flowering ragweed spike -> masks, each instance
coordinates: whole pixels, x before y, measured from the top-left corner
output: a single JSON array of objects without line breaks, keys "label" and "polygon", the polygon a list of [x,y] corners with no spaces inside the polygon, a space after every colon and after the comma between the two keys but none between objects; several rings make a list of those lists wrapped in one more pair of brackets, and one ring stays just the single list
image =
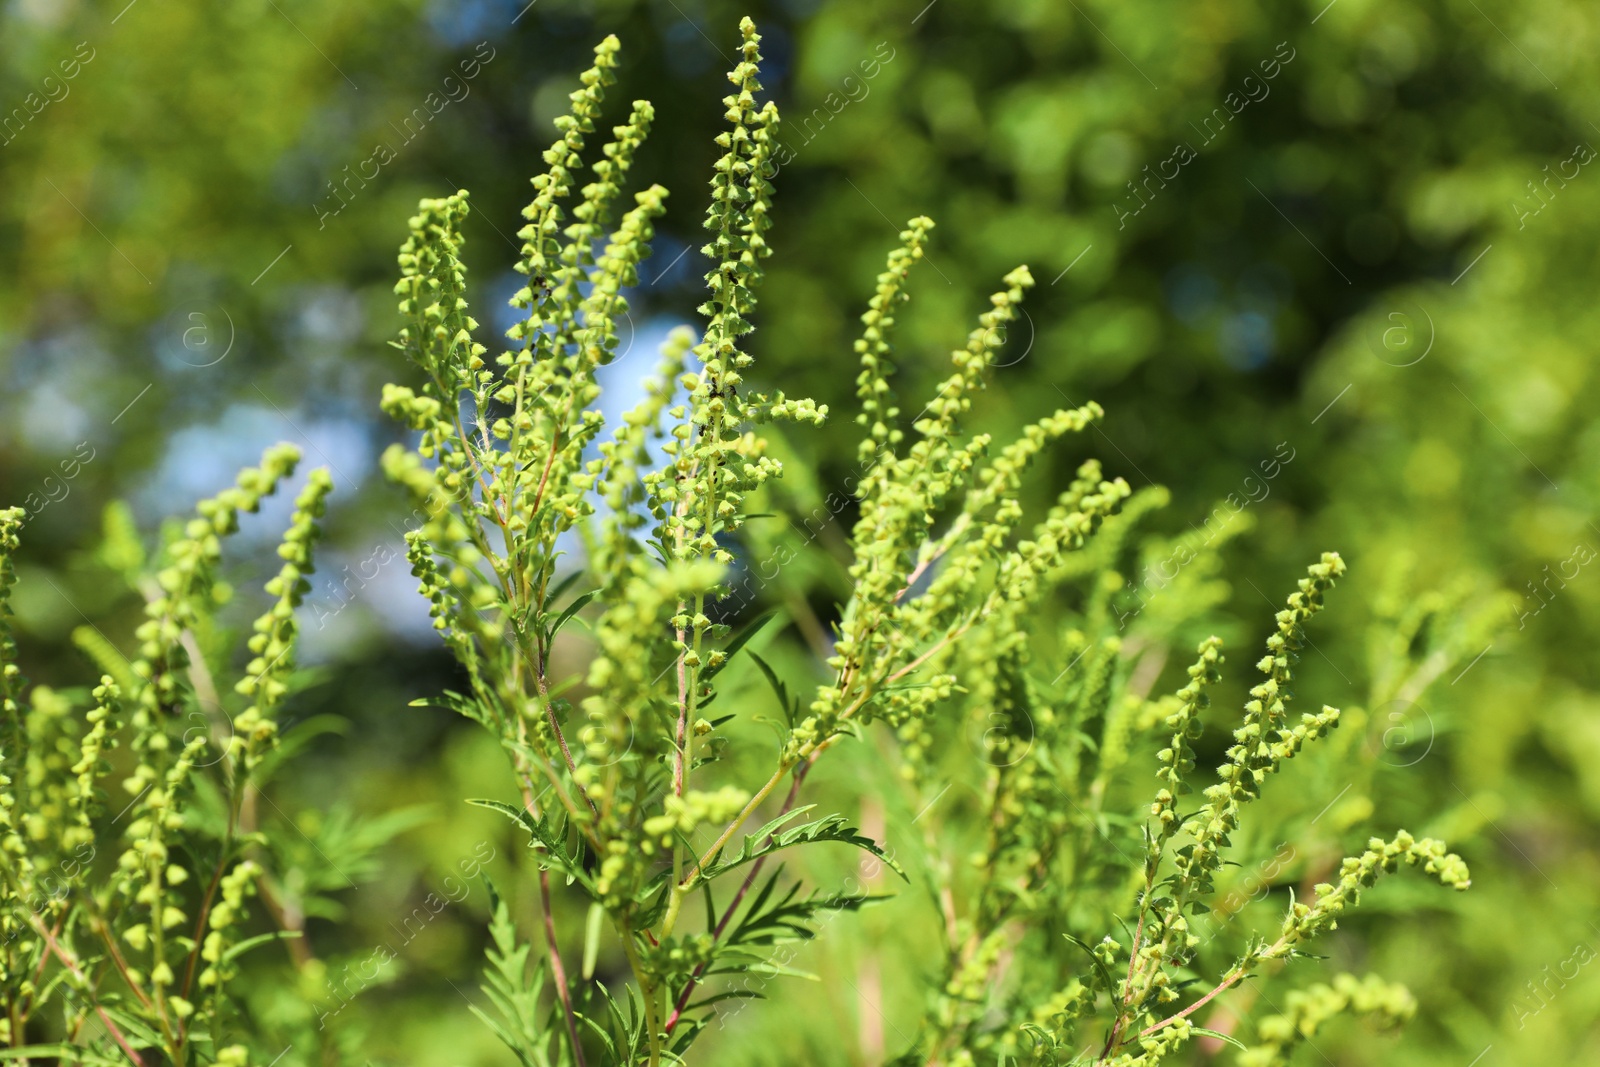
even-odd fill
[{"label": "flowering ragweed spike", "polygon": [[1364,1017],[1388,1027],[1400,1026],[1415,1016],[1417,1001],[1405,986],[1387,982],[1375,974],[1359,978],[1350,974],[1339,974],[1331,984],[1318,983],[1301,990],[1290,991],[1282,1002],[1282,1012],[1260,1019],[1254,1028],[1261,1041],[1238,1056],[1240,1067],[1285,1067],[1293,1050],[1303,1042],[1309,1042],[1323,1025],[1336,1016],[1345,1014]]},{"label": "flowering ragweed spike", "polygon": [[[941,384],[926,408],[927,414],[914,425],[923,438],[912,447],[910,454],[918,469],[913,483],[924,490],[941,486],[942,469],[948,462],[958,418],[970,409],[973,394],[984,387],[991,351],[1005,342],[1005,329],[1015,318],[1024,294],[1035,283],[1025,265],[1013,271],[1003,279],[1007,288],[990,296],[991,309],[980,315],[978,326],[969,334],[966,346],[951,353],[955,372]],[[930,504],[936,504],[943,499],[944,493],[930,493]]]},{"label": "flowering ragweed spike", "polygon": [[1430,838],[1417,839],[1404,830],[1391,840],[1371,839],[1366,850],[1359,856],[1346,858],[1340,866],[1338,882],[1319,884],[1310,903],[1299,901],[1292,906],[1283,923],[1280,940],[1261,954],[1264,959],[1285,957],[1293,954],[1297,946],[1319,933],[1334,928],[1340,915],[1358,903],[1362,890],[1375,882],[1380,875],[1394,871],[1401,862],[1411,866],[1420,865],[1444,885],[1461,891],[1470,886],[1470,874],[1464,861],[1438,841]]},{"label": "flowering ragweed spike", "polygon": [[[1099,404],[1092,401],[1078,408],[1058,410],[1053,415],[1024,427],[1018,439],[1007,445],[978,478],[977,483],[969,493],[963,513],[974,521],[1021,488],[1023,476],[1040,453],[1058,438],[1068,433],[1080,432],[1102,419],[1105,413]],[[1095,477],[1096,487],[1101,479]]]},{"label": "flowering ragweed spike", "polygon": [[114,738],[121,726],[122,694],[116,682],[108,675],[102,677],[92,693],[95,704],[88,714],[89,731],[82,737],[79,760],[70,768],[77,779],[76,807],[79,826],[86,831],[92,831],[91,819],[98,811],[96,782],[112,769],[103,754],[115,743]]},{"label": "flowering ragweed spike", "polygon": [[236,972],[236,967],[226,959],[226,951],[237,937],[232,928],[240,924],[246,896],[253,895],[255,880],[263,871],[254,861],[246,860],[237,864],[220,882],[220,901],[212,908],[208,921],[209,932],[205,936],[199,957],[207,964],[198,977],[201,990],[214,990],[225,984]]},{"label": "flowering ragweed spike", "polygon": [[0,714],[9,725],[20,722],[20,709],[18,703],[25,681],[17,665],[17,645],[9,622],[11,616],[10,599],[16,576],[13,558],[20,545],[20,531],[27,518],[26,512],[21,508],[12,507],[0,511]]},{"label": "flowering ragweed spike", "polygon": [[637,530],[652,519],[658,525],[665,522],[668,504],[664,494],[673,482],[670,465],[650,471],[649,438],[665,436],[661,421],[672,399],[688,353],[694,342],[693,331],[681,326],[670,334],[662,350],[662,361],[655,376],[646,384],[647,397],[626,415],[613,440],[599,446],[606,463],[595,487],[610,510],[603,537],[596,549],[600,573],[623,573],[631,556],[638,555]]},{"label": "flowering ragweed spike", "polygon": [[637,266],[650,252],[649,241],[653,235],[652,220],[664,212],[667,192],[659,185],[637,194],[637,206],[627,214],[596,266],[589,295],[583,302],[581,313],[582,328],[577,332],[578,356],[590,366],[597,366],[610,361],[617,344],[617,319],[627,313],[628,305],[620,291],[638,283]]},{"label": "flowering ragweed spike", "polygon": [[1299,734],[1283,728],[1294,664],[1304,640],[1304,626],[1323,606],[1322,596],[1344,572],[1344,563],[1337,553],[1325,553],[1288,600],[1288,607],[1276,615],[1277,631],[1266,641],[1269,653],[1258,665],[1268,679],[1252,689],[1243,722],[1234,734],[1235,744],[1227,750],[1228,760],[1219,771],[1221,781],[1205,790],[1208,802],[1191,820],[1197,847],[1179,864],[1182,878],[1204,888],[1220,861],[1220,851],[1237,825],[1242,806],[1259,796],[1260,782],[1298,752],[1305,740],[1318,736],[1337,725],[1338,711],[1332,708],[1310,717]]},{"label": "flowering ragweed spike", "polygon": [[[1199,660],[1188,671],[1190,682],[1178,693],[1179,707],[1164,723],[1171,732],[1168,744],[1157,755],[1161,766],[1156,776],[1162,785],[1150,813],[1157,823],[1157,847],[1171,837],[1178,829],[1177,798],[1191,792],[1186,780],[1187,773],[1194,768],[1194,753],[1188,743],[1200,733],[1199,715],[1210,703],[1205,690],[1220,678],[1220,667],[1223,662],[1220,639],[1211,636],[1199,646]],[[1153,890],[1153,878],[1149,878],[1149,888]]]},{"label": "flowering ragweed spike", "polygon": [[464,242],[460,229],[468,214],[467,193],[462,191],[445,198],[423,200],[410,223],[411,235],[398,254],[402,275],[394,290],[402,298],[398,308],[408,323],[400,332],[398,346],[427,370],[434,386],[433,397],[441,403],[453,402],[459,392],[473,388],[482,365],[483,346],[472,341],[471,333],[478,325],[466,312],[465,287],[466,269],[460,258]]},{"label": "flowering ragweed spike", "polygon": [[[568,240],[560,254],[560,266],[548,279],[553,313],[546,316],[546,327],[553,328],[555,336],[566,337],[593,315],[588,313],[587,301],[580,301],[579,283],[586,280],[591,282],[617,275],[617,287],[636,285],[633,269],[648,251],[648,218],[661,214],[666,191],[658,186],[638,195],[638,217],[625,221],[605,253],[611,260],[594,261],[593,245],[604,237],[613,204],[622,192],[622,183],[632,165],[636,153],[648,135],[655,113],[649,101],[637,100],[627,124],[613,128],[615,140],[605,148],[604,157],[593,164],[596,180],[583,188],[584,200],[573,210],[574,222],[563,231]],[[581,343],[571,357],[597,362]],[[589,272],[591,266],[599,266],[599,272]]]},{"label": "flowering ragweed spike", "polygon": [[[15,868],[18,884],[0,880],[0,934],[9,940],[23,933],[14,909],[25,901],[34,883],[34,864],[18,818],[26,809],[19,809],[21,783],[5,772],[9,769],[24,766],[28,750],[22,696],[26,681],[17,662],[18,650],[11,626],[11,594],[16,582],[14,556],[20,546],[19,534],[28,516],[22,508],[0,509],[0,862]],[[18,984],[25,976],[13,973],[0,962],[0,991],[8,997],[21,995]]]},{"label": "flowering ragweed spike", "polygon": [[326,499],[334,484],[326,467],[313,470],[297,500],[295,510],[278,552],[284,562],[277,576],[267,583],[265,592],[278,598],[271,608],[257,619],[248,646],[253,655],[234,690],[254,701],[233,722],[234,736],[247,769],[260,759],[261,750],[276,738],[276,725],[272,714],[288,693],[288,679],[295,667],[294,652],[298,634],[295,612],[311,587],[308,577],[314,573],[313,546],[321,532],[317,520],[323,513]]},{"label": "flowering ragweed spike", "polygon": [[[1125,482],[1100,480],[1098,470],[1036,528],[1033,537],[1010,547],[1011,534],[1022,512],[1011,494],[1034,455],[1053,437],[1085,427],[1101,413],[1097,405],[1060,412],[1032,426],[987,469],[980,464],[990,442],[987,434],[960,441],[959,419],[983,381],[999,331],[1015,317],[1017,303],[1033,281],[1024,267],[1006,276],[1007,289],[995,294],[964,349],[953,354],[957,372],[943,383],[916,426],[922,437],[902,459],[895,456],[890,438],[870,424],[861,454],[871,463],[856,490],[862,508],[852,542],[854,594],[841,623],[832,663],[839,680],[820,689],[808,717],[793,730],[787,751],[798,760],[834,738],[846,722],[885,716],[905,733],[912,711],[932,706],[926,695],[878,697],[877,689],[916,662],[930,644],[937,648],[969,632],[979,619],[1007,605],[1015,611],[1041,596],[1049,577],[1130,494]],[[868,317],[859,389],[864,399],[887,391],[882,312],[901,296],[893,278],[907,267],[912,252],[893,257]],[[934,518],[949,497],[969,485],[966,508],[941,538],[930,538]],[[943,565],[919,597],[907,598],[912,583],[936,563]],[[927,228],[917,219],[906,236],[908,250],[918,248]]]},{"label": "flowering ragweed spike", "polygon": [[[1283,922],[1279,939],[1270,943],[1258,940],[1242,955],[1207,999],[1235,984],[1264,962],[1300,956],[1300,946],[1315,935],[1335,927],[1340,914],[1357,903],[1362,889],[1373,884],[1382,873],[1393,871],[1401,862],[1421,866],[1445,885],[1464,890],[1471,882],[1464,862],[1433,839],[1416,839],[1402,830],[1391,842],[1372,838],[1366,851],[1341,863],[1338,883],[1317,885],[1313,902],[1295,901]],[[1245,1056],[1244,1063],[1279,1064],[1284,1050],[1296,1038],[1299,1024],[1313,1023],[1317,1016],[1353,1007],[1359,1011],[1379,1010],[1369,1005],[1387,1004],[1402,1019],[1406,998],[1389,987],[1370,987],[1359,991],[1347,976],[1337,981],[1332,995],[1317,992],[1315,1003],[1299,1002],[1300,1011],[1284,1018],[1266,1020],[1262,1033],[1269,1043]],[[1125,987],[1126,1018],[1140,1018],[1142,1006],[1161,984],[1155,981],[1174,948],[1164,941],[1149,952],[1152,979],[1139,986],[1130,981]],[[1188,1014],[1181,1011],[1141,1031],[1141,1047],[1147,1048],[1151,1036],[1166,1034]],[[1168,930],[1187,930],[1181,918],[1168,920]]]},{"label": "flowering ragweed spike", "polygon": [[535,285],[519,292],[512,299],[513,306],[530,310],[527,323],[512,330],[513,338],[530,339],[545,325],[543,305],[549,298],[547,278],[558,270],[561,254],[560,232],[563,213],[559,203],[570,195],[576,169],[580,167],[585,134],[593,132],[608,85],[614,84],[620,43],[614,35],[606,38],[595,48],[595,63],[581,78],[581,88],[571,95],[571,113],[555,119],[560,138],[542,156],[550,170],[532,179],[536,198],[522,211],[529,224],[517,233],[524,243],[516,269],[534,280]]},{"label": "flowering ragweed spike", "polygon": [[279,445],[267,450],[258,468],[248,468],[240,474],[235,487],[197,505],[198,517],[185,527],[185,535],[168,546],[166,566],[156,575],[161,594],[152,598],[146,606],[147,621],[135,632],[141,643],[131,669],[143,682],[135,696],[138,705],[133,718],[136,750],[144,750],[157,733],[155,715],[175,710],[180,694],[180,672],[190,664],[180,638],[205,613],[221,554],[221,538],[237,530],[237,513],[258,511],[261,500],[292,474],[301,454],[293,446]]},{"label": "flowering ragweed spike", "polygon": [[860,458],[865,463],[886,448],[892,449],[903,437],[897,425],[899,410],[893,406],[894,396],[889,380],[895,369],[889,358],[891,351],[889,336],[894,326],[898,306],[910,298],[905,286],[911,267],[923,258],[923,248],[935,223],[924,215],[911,220],[899,236],[903,244],[889,254],[885,269],[877,278],[877,288],[861,318],[864,335],[854,343],[862,368],[857,379],[857,395],[862,407],[856,421],[867,429],[867,436],[860,445]]},{"label": "flowering ragweed spike", "polygon": [[[1149,916],[1151,953],[1154,961],[1185,961],[1201,942],[1182,917],[1193,898],[1209,891],[1245,805],[1258,797],[1262,780],[1299,752],[1306,741],[1316,739],[1337,725],[1339,711],[1327,707],[1292,729],[1282,729],[1289,692],[1294,650],[1304,641],[1304,625],[1322,606],[1321,595],[1345,569],[1337,553],[1325,553],[1290,597],[1288,609],[1276,616],[1277,630],[1268,640],[1269,655],[1258,664],[1269,680],[1254,688],[1216,784],[1203,791],[1207,802],[1183,824],[1195,839],[1177,852],[1172,895]],[[1188,698],[1180,696],[1185,708],[1174,718],[1172,743],[1161,753],[1163,786],[1150,810],[1158,825],[1149,836],[1141,903],[1141,917],[1153,899],[1163,846],[1180,827],[1176,817],[1176,798],[1183,793],[1183,771],[1190,754],[1182,740],[1199,727]],[[1162,962],[1152,962],[1146,981],[1125,991],[1130,1002],[1141,1001],[1158,991],[1155,976],[1164,974]],[[1213,673],[1221,657],[1202,645],[1202,660],[1196,667],[1204,676]]]},{"label": "flowering ragweed spike", "polygon": [[664,534],[690,556],[732,559],[715,544],[718,533],[736,530],[742,523],[744,497],[782,469],[744,430],[748,423],[779,415],[819,423],[826,411],[808,400],[797,401],[751,393],[743,378],[754,359],[740,348],[741,339],[754,329],[755,291],[764,277],[760,262],[772,253],[763,235],[771,225],[773,131],[779,119],[773,103],[758,109],[760,38],[748,18],[742,24],[742,60],[728,76],[738,91],[723,98],[731,130],[716,139],[726,152],[713,168],[712,200],[704,223],[713,238],[702,250],[714,263],[705,277],[711,296],[698,310],[707,318],[702,341],[693,349],[701,368],[688,376],[691,435],[674,461],[684,479],[675,491]]}]

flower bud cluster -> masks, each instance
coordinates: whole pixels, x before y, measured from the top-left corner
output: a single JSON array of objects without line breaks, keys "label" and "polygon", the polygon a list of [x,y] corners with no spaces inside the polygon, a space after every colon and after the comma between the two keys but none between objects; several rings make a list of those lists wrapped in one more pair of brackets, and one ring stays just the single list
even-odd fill
[{"label": "flower bud cluster", "polygon": [[1344,859],[1340,865],[1338,882],[1317,884],[1312,902],[1296,901],[1283,922],[1280,942],[1265,954],[1264,959],[1291,955],[1298,945],[1323,931],[1335,929],[1340,915],[1358,903],[1362,890],[1375,884],[1380,875],[1395,871],[1402,862],[1410,866],[1418,866],[1445,885],[1462,891],[1470,886],[1470,874],[1464,861],[1438,840],[1427,838],[1418,839],[1402,829],[1390,842],[1373,837],[1361,855]]},{"label": "flower bud cluster", "polygon": [[1369,1018],[1384,1026],[1395,1027],[1409,1021],[1416,1013],[1417,1001],[1404,985],[1387,982],[1377,975],[1355,976],[1344,972],[1329,983],[1316,983],[1306,988],[1289,992],[1283,1000],[1283,1013],[1264,1017],[1255,1027],[1260,1043],[1242,1053],[1237,1060],[1241,1067],[1286,1067],[1292,1052],[1302,1043],[1309,1043],[1321,1027],[1336,1016],[1348,1014]]}]

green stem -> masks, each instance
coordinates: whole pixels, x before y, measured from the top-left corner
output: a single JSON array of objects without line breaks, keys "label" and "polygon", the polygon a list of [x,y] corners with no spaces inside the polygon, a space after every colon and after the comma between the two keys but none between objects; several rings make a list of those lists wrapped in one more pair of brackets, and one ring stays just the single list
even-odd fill
[{"label": "green stem", "polygon": [[787,761],[780,761],[778,768],[764,786],[753,796],[740,813],[724,830],[712,845],[699,859],[686,877],[674,884],[663,926],[662,939],[669,935],[674,925],[683,900],[704,867],[711,862],[734,834],[781,781],[794,764]]}]

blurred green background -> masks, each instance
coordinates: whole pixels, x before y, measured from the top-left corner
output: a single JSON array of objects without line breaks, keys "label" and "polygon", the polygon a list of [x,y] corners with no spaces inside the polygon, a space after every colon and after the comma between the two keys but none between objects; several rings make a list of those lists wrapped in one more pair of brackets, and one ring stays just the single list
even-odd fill
[{"label": "blurred green background", "polygon": [[[1253,647],[1295,574],[1328,547],[1352,567],[1305,663],[1306,697],[1356,711],[1305,809],[1336,803],[1322,846],[1336,848],[1398,824],[1445,835],[1474,867],[1473,891],[1447,901],[1380,896],[1329,953],[1412,986],[1421,1012],[1398,1039],[1335,1025],[1305,1062],[1439,1065],[1600,1062],[1600,970],[1572,963],[1595,956],[1600,815],[1600,567],[1600,433],[1594,262],[1599,241],[1600,10],[1577,0],[1342,0],[1273,5],[1241,0],[795,0],[731,4],[718,0],[368,0],[364,3],[5,0],[0,28],[0,500],[30,508],[16,609],[30,677],[54,684],[80,683],[87,669],[69,636],[87,617],[124,639],[139,607],[90,558],[105,503],[126,496],[147,529],[225,484],[269,442],[289,440],[336,474],[329,549],[304,619],[306,656],[327,672],[292,716],[341,716],[275,791],[333,865],[372,820],[419,806],[394,843],[332,885],[306,887],[312,948],[330,975],[392,944],[394,959],[349,999],[302,975],[301,1002],[355,1029],[365,1055],[400,1063],[507,1063],[471,1015],[485,904],[476,887],[408,938],[400,922],[490,845],[503,865],[518,847],[497,822],[458,802],[501,774],[496,750],[443,711],[406,706],[451,684],[398,548],[406,507],[375,469],[393,430],[376,410],[380,384],[409,374],[392,350],[394,253],[417,198],[470,189],[469,257],[486,344],[503,328],[527,184],[595,42],[614,31],[624,46],[612,114],[647,96],[659,117],[635,172],[674,192],[631,311],[633,342],[606,376],[618,407],[653,366],[655,345],[701,298],[700,225],[739,15],[754,15],[765,35],[766,87],[786,116],[772,259],[753,342],[760,380],[852,412],[855,320],[903,220],[925,212],[940,224],[901,333],[902,396],[924,396],[1003,272],[1025,261],[1039,281],[979,419],[1006,428],[1092,397],[1109,411],[1101,429],[1054,460],[1044,482],[1063,485],[1086,450],[1133,484],[1171,488],[1156,527],[1172,534],[1200,524],[1227,495],[1249,500],[1254,527],[1228,545],[1229,596],[1216,625]],[[919,955],[899,904],[838,919],[801,958],[824,982],[774,984],[774,1003],[713,1026],[710,1063],[869,1063],[907,1043],[918,1018]],[[1417,702],[1381,702],[1368,623],[1427,596],[1490,598],[1500,589],[1503,623]],[[856,436],[844,420],[791,441],[823,494],[843,485]],[[246,525],[240,576],[260,575],[288,507]],[[907,848],[915,804],[866,797],[864,814]],[[847,792],[874,757],[864,745],[831,771]],[[1251,656],[1233,656],[1236,690]]]}]

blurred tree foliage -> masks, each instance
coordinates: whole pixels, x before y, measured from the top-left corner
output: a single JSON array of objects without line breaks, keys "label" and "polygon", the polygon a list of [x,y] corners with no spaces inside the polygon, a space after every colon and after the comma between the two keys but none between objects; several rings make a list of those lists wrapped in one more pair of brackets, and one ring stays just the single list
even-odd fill
[{"label": "blurred tree foliage", "polygon": [[[1366,729],[1328,790],[1331,820],[1354,828],[1375,812],[1451,839],[1475,866],[1476,890],[1370,944],[1356,921],[1342,950],[1416,989],[1423,1010],[1392,1057],[1415,1064],[1511,1063],[1536,1054],[1582,1063],[1600,1054],[1600,982],[1571,962],[1600,941],[1585,889],[1600,875],[1600,702],[1593,649],[1600,638],[1600,430],[1595,411],[1593,250],[1600,236],[1596,51],[1600,14],[1575,0],[1334,0],[1275,6],[1240,0],[1069,0],[726,3],[722,0],[382,0],[353,6],[258,0],[215,6],[11,0],[0,14],[0,449],[3,502],[45,507],[24,533],[26,563],[58,587],[24,580],[17,609],[34,649],[54,639],[57,655],[29,672],[43,682],[65,673],[78,614],[135,613],[83,556],[107,499],[129,493],[147,518],[218,486],[267,440],[290,439],[335,468],[334,564],[305,641],[339,668],[303,709],[347,715],[361,743],[329,742],[295,788],[368,815],[446,796],[496,757],[407,700],[438,690],[445,665],[430,644],[399,658],[387,644],[415,633],[389,605],[411,579],[371,561],[400,536],[398,496],[371,476],[384,436],[374,401],[392,363],[389,280],[396,235],[419,196],[472,189],[474,271],[511,291],[512,219],[582,57],[607,31],[623,38],[618,101],[648,96],[661,118],[637,167],[675,192],[633,306],[640,356],[620,364],[619,379],[646,373],[654,339],[698,301],[698,231],[722,77],[739,14],[760,20],[787,135],[769,280],[755,343],[766,378],[830,404],[850,395],[849,346],[860,301],[903,219],[925,211],[941,225],[902,336],[909,395],[927,392],[948,345],[1004,270],[1027,261],[1041,284],[980,417],[1011,426],[1093,396],[1110,414],[1090,447],[1132,483],[1170,486],[1167,531],[1200,525],[1230,493],[1255,523],[1230,549],[1238,576],[1223,622],[1253,640],[1268,626],[1265,596],[1323,546],[1342,550],[1366,610],[1341,612],[1308,665],[1320,692],[1365,710]],[[361,1003],[376,1049],[434,1063],[488,1045],[444,984],[473,958],[483,903],[450,912]],[[326,960],[367,958],[389,922],[497,826],[441,801],[435,822],[404,837],[383,878],[358,892],[354,927],[324,931]],[[774,996],[852,1015],[862,966],[882,969],[884,1042],[919,1008],[895,1000],[894,968],[917,965],[886,911],[857,917],[884,957],[813,959],[823,989],[775,987]],[[1417,707],[1362,635],[1387,617],[1413,653],[1467,644],[1468,667]],[[809,1033],[810,1049],[743,1025],[719,1033],[731,1062],[846,1062],[861,1055],[856,1026]],[[820,500],[841,484],[853,457],[827,433],[792,437]],[[826,619],[838,592],[818,570],[813,607]],[[1317,1045],[1337,1060],[1353,1034],[1335,1027]],[[1136,610],[1148,577],[1131,572],[1124,608]],[[917,813],[888,806],[890,841]]]}]

